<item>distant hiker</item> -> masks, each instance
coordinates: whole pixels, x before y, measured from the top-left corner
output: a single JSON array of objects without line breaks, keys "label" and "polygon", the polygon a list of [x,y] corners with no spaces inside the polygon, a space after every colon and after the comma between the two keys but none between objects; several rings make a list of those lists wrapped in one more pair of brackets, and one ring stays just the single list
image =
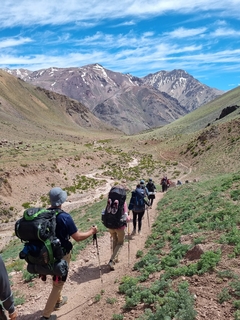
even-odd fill
[{"label": "distant hiker", "polygon": [[168,178],[166,177],[168,176],[164,176],[161,180],[160,184],[162,187],[162,192],[168,191],[167,190],[170,185],[170,182]]},{"label": "distant hiker", "polygon": [[[82,241],[91,236],[97,232],[97,227],[93,226],[88,231],[84,232],[79,232],[70,214],[62,210],[56,217],[57,222],[56,229],[57,238],[60,239],[61,244],[64,251],[65,255],[63,259],[70,263],[71,256],[72,244],[69,240],[71,236],[71,238],[78,242]],[[52,290],[47,301],[43,314],[40,320],[51,319],[49,320],[57,319],[57,315],[50,315],[54,310],[58,310],[62,306],[67,303],[67,297],[61,295],[62,290],[65,282],[60,278],[53,277],[53,281]],[[61,208],[62,204],[66,201],[67,197],[67,193],[59,187],[55,187],[50,190],[49,195],[51,206],[51,208]]]},{"label": "distant hiker", "polygon": [[146,186],[146,187],[148,191],[148,196],[150,207],[152,206],[153,202],[154,198],[155,200],[155,195],[156,187],[151,178],[149,178],[149,180]]},{"label": "distant hiker", "polygon": [[179,180],[177,180],[177,186],[182,185],[182,182]]},{"label": "distant hiker", "polygon": [[140,182],[140,186],[144,191],[144,197],[148,197],[149,192],[147,187],[145,185],[145,181],[142,179]]},{"label": "distant hiker", "polygon": [[142,221],[145,211],[145,205],[148,205],[149,207],[149,203],[144,199],[144,191],[140,184],[139,183],[136,187],[136,188],[132,193],[130,201],[128,208],[130,210],[132,210],[133,216],[133,228],[132,235],[136,235],[137,223],[138,221],[138,234],[141,235]]},{"label": "distant hiker", "polygon": [[119,261],[118,257],[121,249],[124,243],[125,233],[125,229],[127,224],[130,220],[130,215],[129,217],[128,210],[126,200],[126,191],[124,187],[120,185],[115,185],[117,186],[112,187],[109,192],[108,197],[106,208],[102,212],[102,221],[106,228],[107,227],[112,238],[112,254],[108,263],[110,270],[115,270],[114,264]]},{"label": "distant hiker", "polygon": [[0,319],[7,319],[7,317],[4,310],[8,311],[8,315],[11,320],[16,320],[17,318],[17,313],[15,310],[13,294],[12,295],[8,274],[4,263],[1,256],[0,257],[0,307]]}]

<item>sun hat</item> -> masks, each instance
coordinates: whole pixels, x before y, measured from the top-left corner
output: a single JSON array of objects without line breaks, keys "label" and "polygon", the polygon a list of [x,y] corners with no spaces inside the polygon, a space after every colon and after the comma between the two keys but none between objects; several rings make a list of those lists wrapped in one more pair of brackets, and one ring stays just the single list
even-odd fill
[{"label": "sun hat", "polygon": [[66,201],[67,197],[67,192],[63,190],[59,187],[55,187],[50,190],[49,195],[51,206],[56,207],[60,206],[60,205]]}]

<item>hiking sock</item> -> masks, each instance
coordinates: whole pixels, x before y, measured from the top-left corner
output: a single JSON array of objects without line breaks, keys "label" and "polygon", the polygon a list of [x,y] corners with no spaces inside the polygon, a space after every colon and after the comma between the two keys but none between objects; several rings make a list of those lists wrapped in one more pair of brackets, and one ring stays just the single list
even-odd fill
[{"label": "hiking sock", "polygon": [[112,271],[113,269],[114,271],[114,266],[115,262],[114,264],[113,260],[110,260],[108,264],[108,265]]}]

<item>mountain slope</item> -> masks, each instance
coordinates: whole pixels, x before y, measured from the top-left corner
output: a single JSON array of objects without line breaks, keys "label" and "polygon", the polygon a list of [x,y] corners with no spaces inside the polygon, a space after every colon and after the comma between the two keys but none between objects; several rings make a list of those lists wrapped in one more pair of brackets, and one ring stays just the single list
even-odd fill
[{"label": "mountain slope", "polygon": [[178,102],[177,100],[172,98],[166,94],[160,93],[155,89],[144,86],[128,88],[120,91],[113,96],[107,99],[103,102],[97,105],[92,111],[98,118],[106,122],[128,134],[133,134],[141,132],[145,130],[165,125],[184,115],[186,111],[184,109]]},{"label": "mountain slope", "polygon": [[[234,172],[239,168],[240,150],[240,86],[226,93],[208,104],[202,106],[181,118],[161,128],[142,134],[141,137],[145,152],[163,155],[164,159],[171,159],[177,163],[181,162],[192,168],[192,172],[188,178],[196,178],[196,174],[202,180],[221,173]],[[231,109],[235,110],[222,118],[219,116],[224,113],[223,111],[230,109],[229,106],[237,106]]]},{"label": "mountain slope", "polygon": [[183,117],[170,124],[165,128],[166,132],[173,134],[186,134],[193,133],[205,128],[210,124],[218,125],[218,124],[227,122],[234,118],[238,117],[240,110],[236,109],[233,113],[231,113],[222,119],[216,120],[220,115],[223,109],[229,106],[237,105],[240,106],[240,87],[239,87],[227,92],[219,97],[208,103],[191,112]]},{"label": "mountain slope", "polygon": [[[88,128],[95,130],[110,130],[110,127],[104,124],[96,117],[84,106],[79,102],[62,95],[34,86],[12,76],[0,70],[0,109],[1,125],[2,129],[0,138],[2,139],[19,137],[20,139],[24,136],[30,139],[39,136],[46,136],[48,132],[57,133],[66,131],[70,132],[79,131],[84,131]],[[112,132],[117,131],[111,128]]]}]

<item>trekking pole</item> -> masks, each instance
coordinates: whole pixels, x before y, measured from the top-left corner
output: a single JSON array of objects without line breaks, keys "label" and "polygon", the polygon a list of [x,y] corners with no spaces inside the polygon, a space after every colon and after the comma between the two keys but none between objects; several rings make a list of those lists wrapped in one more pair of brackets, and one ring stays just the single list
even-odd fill
[{"label": "trekking pole", "polygon": [[110,234],[110,242],[111,256],[113,253],[113,238]]},{"label": "trekking pole", "polygon": [[147,206],[147,211],[148,225],[149,229],[150,227],[150,222],[149,215],[148,204]]},{"label": "trekking pole", "polygon": [[95,234],[97,233],[93,234],[93,244],[96,242],[97,253],[99,266],[99,271],[100,275],[101,283],[103,283],[102,274],[101,266],[100,261],[99,249],[97,239],[97,234]]}]

